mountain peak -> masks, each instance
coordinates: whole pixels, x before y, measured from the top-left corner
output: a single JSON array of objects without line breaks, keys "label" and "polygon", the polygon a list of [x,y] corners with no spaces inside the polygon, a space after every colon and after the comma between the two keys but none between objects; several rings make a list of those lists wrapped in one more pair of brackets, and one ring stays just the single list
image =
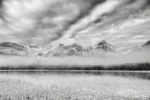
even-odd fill
[{"label": "mountain peak", "polygon": [[96,46],[96,49],[102,49],[106,51],[111,51],[112,50],[112,46],[104,40],[100,41]]},{"label": "mountain peak", "polygon": [[150,40],[146,42],[143,46],[150,46]]},{"label": "mountain peak", "polygon": [[103,40],[99,43],[107,44],[106,40]]},{"label": "mountain peak", "polygon": [[97,46],[105,45],[109,45],[105,40],[101,40],[103,41],[98,42]]}]

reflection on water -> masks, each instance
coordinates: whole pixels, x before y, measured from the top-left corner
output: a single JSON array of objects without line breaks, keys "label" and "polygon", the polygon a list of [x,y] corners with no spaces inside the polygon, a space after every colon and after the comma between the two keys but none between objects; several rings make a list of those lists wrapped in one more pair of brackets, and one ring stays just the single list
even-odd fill
[{"label": "reflection on water", "polygon": [[14,71],[16,70],[10,71],[5,70],[7,71],[2,70],[4,71],[0,71],[0,73],[3,73],[12,74],[10,73],[15,74],[32,74],[36,75],[38,74],[42,75],[43,74],[54,74],[58,75],[56,74],[63,75],[108,75],[117,76],[128,77],[132,77],[146,79],[150,79],[150,71],[122,71],[116,70],[118,71],[112,70],[18,70]]}]

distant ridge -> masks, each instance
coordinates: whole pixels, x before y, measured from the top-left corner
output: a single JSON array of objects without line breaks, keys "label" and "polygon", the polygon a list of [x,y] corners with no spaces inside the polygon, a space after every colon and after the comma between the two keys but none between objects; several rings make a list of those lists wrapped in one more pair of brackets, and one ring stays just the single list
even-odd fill
[{"label": "distant ridge", "polygon": [[0,54],[5,55],[26,55],[26,47],[23,45],[15,43],[9,42],[3,42],[1,43],[0,44]]},{"label": "distant ridge", "polygon": [[25,46],[17,44],[18,43],[6,42],[2,42],[4,43],[0,43],[0,47],[2,47],[13,48],[19,50],[24,50]]},{"label": "distant ridge", "polygon": [[144,51],[149,51],[150,47],[150,40],[148,41],[143,44],[139,46],[138,46],[128,49],[130,52],[127,53],[131,53]]},{"label": "distant ridge", "polygon": [[146,42],[143,46],[150,47],[150,40]]},{"label": "distant ridge", "polygon": [[79,56],[96,55],[105,54],[105,53],[113,51],[112,45],[111,45],[104,40],[103,40],[99,42],[95,45],[86,47],[81,46],[80,44],[74,43],[70,45],[59,44],[59,46],[54,49],[51,49],[55,47],[50,46],[49,48],[39,47],[35,45],[24,45],[16,43],[8,42],[4,42],[0,43],[0,54],[7,55],[18,55],[35,56]]}]

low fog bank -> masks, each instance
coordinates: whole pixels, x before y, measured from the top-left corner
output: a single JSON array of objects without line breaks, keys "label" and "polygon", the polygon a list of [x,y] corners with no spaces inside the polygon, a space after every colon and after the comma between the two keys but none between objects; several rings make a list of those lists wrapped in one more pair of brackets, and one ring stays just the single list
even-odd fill
[{"label": "low fog bank", "polygon": [[108,66],[112,66],[126,64],[131,64],[146,63],[150,63],[150,55],[149,51],[142,51],[142,52],[127,54],[128,55],[118,54],[108,55],[94,56],[86,56],[82,57],[80,56],[62,57],[43,57],[39,56],[35,57],[17,56],[0,56],[0,64],[1,68],[4,67],[10,67],[17,68],[23,66],[23,67],[27,66],[30,67],[35,66],[33,67],[38,67],[49,66],[47,67],[56,66],[64,66],[68,67],[72,66],[80,66],[84,67],[89,66],[103,66],[107,67]]}]

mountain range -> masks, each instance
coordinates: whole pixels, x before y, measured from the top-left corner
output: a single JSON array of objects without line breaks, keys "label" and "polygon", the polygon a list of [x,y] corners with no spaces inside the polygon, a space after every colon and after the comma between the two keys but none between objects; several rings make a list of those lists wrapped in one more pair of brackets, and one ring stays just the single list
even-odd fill
[{"label": "mountain range", "polygon": [[130,48],[129,52],[130,51],[129,53],[137,52],[146,51],[150,51],[150,40],[148,41],[142,45],[141,46],[137,46],[133,48]]},{"label": "mountain range", "polygon": [[[51,46],[42,48],[35,45],[25,45],[17,43],[8,42],[4,42],[0,43],[0,55],[12,55],[29,56],[81,56],[96,55],[96,56],[105,54],[116,53],[117,51],[115,47],[108,43],[104,40],[103,40],[94,45],[95,46],[90,46],[84,47],[76,43],[73,43],[75,44],[65,46],[64,44],[59,44],[59,46],[54,48],[54,47]],[[150,47],[150,41],[147,41],[146,43],[140,46],[137,46],[133,48],[131,48],[125,51],[122,51],[122,53],[127,52],[127,53],[136,52],[149,49]]]},{"label": "mountain range", "polygon": [[78,56],[84,56],[88,55],[101,54],[109,52],[113,52],[114,51],[113,46],[112,46],[109,44],[104,40],[102,41],[101,41],[97,44],[93,46],[90,46],[84,47],[76,43],[73,44],[68,46],[69,45],[65,46],[64,44],[59,44],[59,46],[53,50],[50,50],[46,55],[61,56],[75,56],[73,55]]},{"label": "mountain range", "polygon": [[0,43],[0,54],[3,55],[26,55],[27,53],[27,48],[23,45],[21,45],[16,43],[6,42],[2,42],[4,43]]}]

